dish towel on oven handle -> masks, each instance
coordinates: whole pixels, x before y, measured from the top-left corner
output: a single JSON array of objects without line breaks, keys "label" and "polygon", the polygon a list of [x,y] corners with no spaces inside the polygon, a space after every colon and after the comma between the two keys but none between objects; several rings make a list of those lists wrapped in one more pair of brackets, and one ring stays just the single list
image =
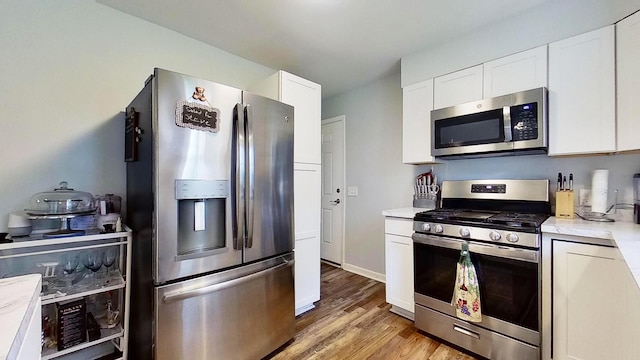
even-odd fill
[{"label": "dish towel on oven handle", "polygon": [[473,322],[481,322],[482,320],[480,297],[479,284],[475,268],[471,261],[468,243],[464,242],[462,248],[459,260],[457,266],[456,278],[452,301],[452,306],[456,307],[456,314],[458,318]]}]

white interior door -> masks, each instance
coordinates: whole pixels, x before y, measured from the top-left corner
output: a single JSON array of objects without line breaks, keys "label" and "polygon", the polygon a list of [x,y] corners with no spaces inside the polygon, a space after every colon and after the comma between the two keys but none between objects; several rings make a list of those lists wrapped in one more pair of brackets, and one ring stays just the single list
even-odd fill
[{"label": "white interior door", "polygon": [[321,258],[328,261],[341,265],[343,261],[344,221],[344,213],[345,191],[344,187],[345,163],[345,148],[344,135],[345,117],[343,115],[322,121],[322,220],[321,243]]}]

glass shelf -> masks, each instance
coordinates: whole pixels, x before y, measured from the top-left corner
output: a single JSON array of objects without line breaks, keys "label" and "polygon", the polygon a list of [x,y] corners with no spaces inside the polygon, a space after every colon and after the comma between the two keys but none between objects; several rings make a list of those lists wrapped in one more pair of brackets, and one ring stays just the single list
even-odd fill
[{"label": "glass shelf", "polygon": [[46,278],[42,281],[49,281],[48,289],[41,294],[42,304],[44,305],[100,293],[123,288],[127,285],[118,269],[115,269],[106,274],[102,272],[103,275],[108,275],[101,278],[99,276],[100,272],[93,274],[84,271],[82,272],[65,275],[53,278]]},{"label": "glass shelf", "polygon": [[102,343],[124,336],[124,330],[120,324],[112,329],[101,329],[101,338],[93,341],[88,341],[66,349],[59,351],[55,348],[47,348],[42,351],[41,355],[41,359],[44,360],[56,358],[80,350]]}]

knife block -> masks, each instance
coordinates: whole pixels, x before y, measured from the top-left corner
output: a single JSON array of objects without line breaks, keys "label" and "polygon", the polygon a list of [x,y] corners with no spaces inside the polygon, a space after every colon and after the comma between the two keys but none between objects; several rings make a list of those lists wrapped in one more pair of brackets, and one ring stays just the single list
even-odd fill
[{"label": "knife block", "polygon": [[434,195],[434,197],[422,198],[418,198],[414,196],[413,203],[413,207],[418,208],[435,209],[437,206],[437,199]]},{"label": "knife block", "polygon": [[568,191],[557,191],[556,196],[555,217],[565,219],[574,219],[574,193],[573,189]]}]

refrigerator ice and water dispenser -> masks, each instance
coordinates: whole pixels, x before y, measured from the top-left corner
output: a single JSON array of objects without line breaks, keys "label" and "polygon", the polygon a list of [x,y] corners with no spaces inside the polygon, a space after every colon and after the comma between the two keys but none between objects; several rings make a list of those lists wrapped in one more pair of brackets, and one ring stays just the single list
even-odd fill
[{"label": "refrigerator ice and water dispenser", "polygon": [[217,250],[224,251],[226,244],[226,203],[229,192],[228,187],[230,183],[226,180],[175,180],[176,199],[178,203],[178,258],[184,259],[197,257],[206,251],[208,256],[213,251]]}]

